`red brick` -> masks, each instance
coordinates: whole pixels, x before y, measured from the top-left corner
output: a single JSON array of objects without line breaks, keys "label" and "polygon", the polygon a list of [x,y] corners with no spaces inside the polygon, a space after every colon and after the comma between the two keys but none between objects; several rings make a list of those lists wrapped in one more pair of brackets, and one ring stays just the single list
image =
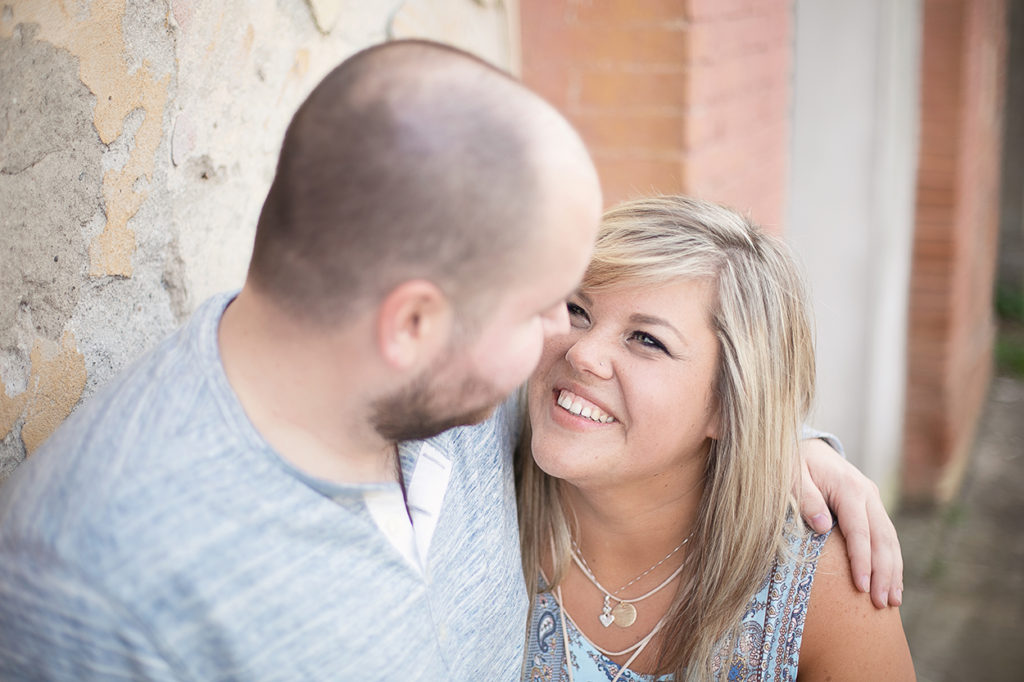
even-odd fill
[{"label": "red brick", "polygon": [[653,194],[682,192],[680,164],[676,161],[635,158],[604,154],[595,151],[594,156],[602,183],[605,205],[611,206],[624,200]]},{"label": "red brick", "polygon": [[658,26],[677,23],[685,20],[685,0],[571,0],[567,14],[569,20],[584,26]]},{"label": "red brick", "polygon": [[658,149],[677,153],[682,150],[683,139],[683,129],[678,114],[644,114],[624,113],[620,114],[604,112],[592,113],[582,112],[574,116],[574,123],[590,149]]},{"label": "red brick", "polygon": [[920,153],[918,159],[919,174],[924,171],[936,176],[941,175],[951,178],[955,177],[961,165],[960,158],[955,152],[955,147],[946,152],[935,149],[934,145],[930,144],[928,148]]},{"label": "red brick", "polygon": [[[1004,45],[1006,31],[1001,19],[1005,1],[969,2],[965,0],[925,0],[921,105],[921,129],[910,306],[907,425],[904,491],[932,498],[946,470],[967,453],[991,371],[993,326],[990,300],[995,256],[999,150],[998,118],[1004,57],[994,45]],[[988,49],[988,57],[977,56]]]},{"label": "red brick", "polygon": [[682,146],[684,150],[692,150],[725,136],[726,123],[720,111],[703,109],[691,109],[682,118]]},{"label": "red brick", "polygon": [[678,114],[686,103],[686,75],[681,72],[653,72],[639,73],[622,71],[588,70],[579,75],[579,105],[584,108],[591,107],[603,107],[618,111],[631,110],[663,111],[667,108],[674,109]]},{"label": "red brick", "polygon": [[730,179],[763,165],[772,165],[780,162],[786,156],[785,144],[788,134],[788,122],[781,121],[773,124],[767,122],[756,127],[728,136],[719,144],[707,145],[694,150],[688,154],[688,166],[692,171],[689,177],[698,187],[715,186],[720,187],[729,184]]},{"label": "red brick", "polygon": [[777,12],[773,14],[747,14],[693,23],[690,28],[690,56],[693,63],[710,63],[728,60],[744,55],[754,54],[781,47],[790,48],[790,21],[788,12]]},{"label": "red brick", "polygon": [[751,91],[766,90],[780,90],[788,88],[791,55],[788,46],[711,64],[694,64],[687,72],[689,76],[688,85],[690,101],[693,106],[710,106],[728,98],[737,96],[744,97],[749,95]]},{"label": "red brick", "polygon": [[565,20],[566,0],[521,0],[520,9],[523,28],[521,35],[522,70],[521,77],[528,86],[563,111],[568,103],[570,54],[564,35],[566,30]]},{"label": "red brick", "polygon": [[917,202],[918,206],[927,206],[939,208],[950,208],[956,206],[957,193],[949,187],[932,187],[925,185],[919,181],[917,188]]},{"label": "red brick", "polygon": [[913,247],[913,256],[915,260],[925,260],[938,258],[947,259],[951,259],[955,254],[955,247],[951,239],[935,240],[915,239]]},{"label": "red brick", "polygon": [[744,0],[685,0],[685,12],[688,18],[692,20],[703,20],[722,17],[736,14],[742,11],[744,4]]},{"label": "red brick", "polygon": [[682,28],[618,27],[605,27],[583,28],[572,26],[566,32],[570,52],[578,63],[601,66],[610,65],[621,68],[626,65],[646,66],[655,65],[679,66],[685,62],[688,48],[686,31]]}]

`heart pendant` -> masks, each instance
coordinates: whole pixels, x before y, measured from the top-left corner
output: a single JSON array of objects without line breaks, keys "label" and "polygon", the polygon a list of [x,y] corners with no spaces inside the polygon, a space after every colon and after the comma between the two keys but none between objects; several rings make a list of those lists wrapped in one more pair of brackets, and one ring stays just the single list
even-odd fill
[{"label": "heart pendant", "polygon": [[616,618],[610,613],[602,613],[599,617],[600,621],[605,628],[609,627]]},{"label": "heart pendant", "polygon": [[636,609],[631,603],[621,602],[612,609],[613,620],[616,626],[623,628],[629,627],[636,621],[637,615]]}]

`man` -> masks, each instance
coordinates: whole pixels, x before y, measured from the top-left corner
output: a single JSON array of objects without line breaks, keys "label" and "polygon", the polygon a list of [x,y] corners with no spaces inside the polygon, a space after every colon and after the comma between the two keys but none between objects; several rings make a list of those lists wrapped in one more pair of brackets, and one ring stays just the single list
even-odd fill
[{"label": "man", "polygon": [[297,112],[285,136],[278,168],[259,220],[249,275],[240,293],[206,301],[189,323],[78,410],[0,490],[0,679],[277,679],[512,680],[519,674],[527,606],[519,561],[510,456],[520,420],[514,400],[497,406],[533,370],[545,335],[567,325],[564,301],[586,267],[602,205],[595,170],[578,136],[556,111],[504,74],[459,51],[419,40],[370,47],[329,73]]}]

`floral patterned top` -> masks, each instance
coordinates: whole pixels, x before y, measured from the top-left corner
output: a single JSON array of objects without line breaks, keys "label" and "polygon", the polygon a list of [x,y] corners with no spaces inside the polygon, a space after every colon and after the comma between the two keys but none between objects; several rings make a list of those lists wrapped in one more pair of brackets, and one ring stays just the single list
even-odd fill
[{"label": "floral patterned top", "polygon": [[[739,636],[730,652],[719,651],[713,658],[713,678],[718,675],[723,666],[728,666],[728,681],[733,682],[790,682],[796,679],[800,648],[807,607],[819,555],[829,534],[815,535],[787,533],[791,560],[781,563],[777,560],[756,593],[749,602],[740,623]],[[522,678],[524,682],[568,682],[569,677],[566,671],[560,608],[551,592],[541,592],[534,601]],[[569,619],[565,619],[574,682],[610,682],[619,673],[619,666],[597,650]],[[618,679],[622,682],[671,682],[673,676],[653,677],[628,670]]]}]

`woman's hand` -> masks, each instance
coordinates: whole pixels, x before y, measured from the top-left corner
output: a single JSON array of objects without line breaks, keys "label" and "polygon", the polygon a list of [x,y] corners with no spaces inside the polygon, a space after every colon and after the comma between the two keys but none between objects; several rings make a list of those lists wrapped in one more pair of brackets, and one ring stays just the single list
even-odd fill
[{"label": "woman's hand", "polygon": [[800,505],[803,518],[818,533],[829,529],[832,524],[830,508],[835,511],[846,542],[854,584],[862,592],[870,592],[872,601],[877,608],[902,604],[903,562],[896,531],[883,505],[877,485],[837,453],[824,440],[812,438],[801,441],[799,448],[801,459]]}]

